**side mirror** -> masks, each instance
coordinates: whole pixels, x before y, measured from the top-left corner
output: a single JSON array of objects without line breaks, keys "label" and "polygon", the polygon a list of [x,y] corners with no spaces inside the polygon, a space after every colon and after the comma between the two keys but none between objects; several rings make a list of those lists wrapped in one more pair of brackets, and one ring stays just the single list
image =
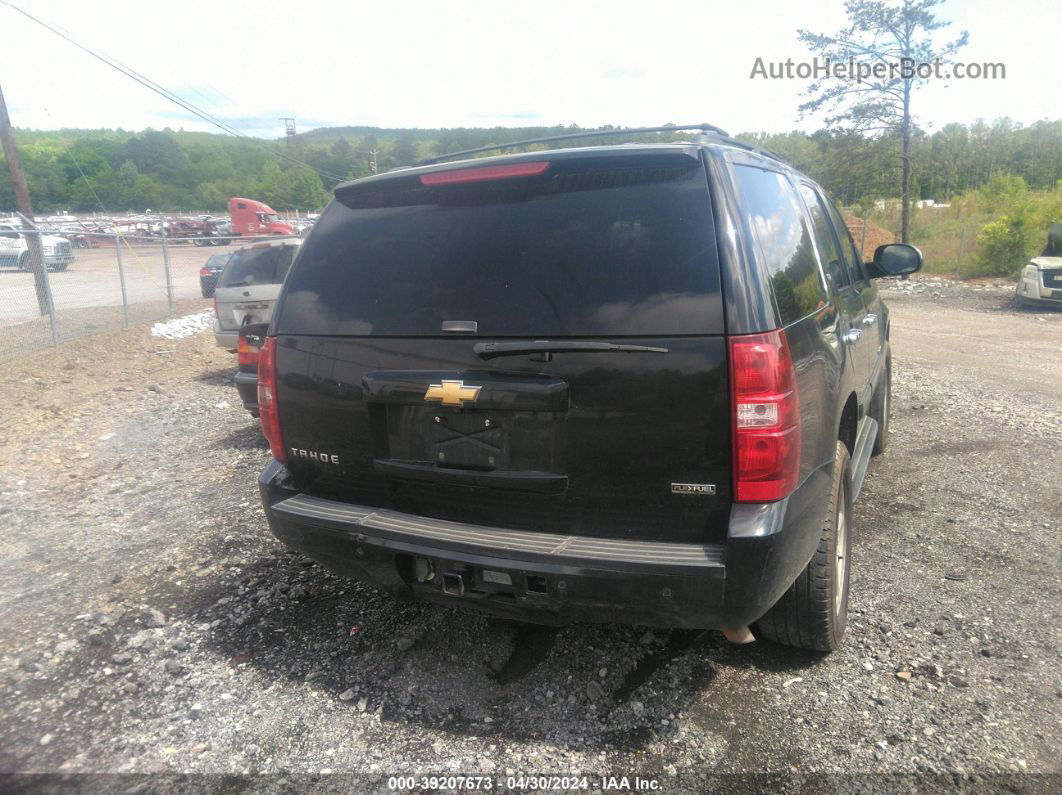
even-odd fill
[{"label": "side mirror", "polygon": [[900,243],[878,246],[875,251],[873,261],[867,264],[868,275],[872,278],[892,277],[910,274],[920,270],[923,263],[922,253],[915,246]]}]

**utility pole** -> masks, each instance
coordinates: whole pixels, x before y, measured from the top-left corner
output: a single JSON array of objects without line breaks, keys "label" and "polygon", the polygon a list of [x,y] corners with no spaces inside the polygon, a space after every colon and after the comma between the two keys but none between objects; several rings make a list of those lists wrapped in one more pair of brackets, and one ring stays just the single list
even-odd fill
[{"label": "utility pole", "polygon": [[285,133],[286,143],[290,145],[296,133],[295,119],[291,117],[282,117],[278,118],[285,123]]},{"label": "utility pole", "polygon": [[[9,169],[14,189],[17,210],[31,225],[34,219],[29,190],[22,170],[2,89],[0,87],[0,140]],[[34,276],[35,289],[40,313],[43,316],[51,314],[51,301],[40,236],[39,232],[32,232],[25,235],[30,256],[30,263]]]},{"label": "utility pole", "polygon": [[371,164],[371,170],[373,175],[378,174],[377,153],[377,149],[373,148],[370,153],[372,157]]}]

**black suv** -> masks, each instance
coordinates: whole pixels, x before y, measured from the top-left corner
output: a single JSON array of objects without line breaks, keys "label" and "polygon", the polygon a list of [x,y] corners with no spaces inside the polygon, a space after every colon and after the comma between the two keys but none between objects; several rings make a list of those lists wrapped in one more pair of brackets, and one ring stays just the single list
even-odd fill
[{"label": "black suv", "polygon": [[922,257],[912,246],[883,246],[864,264],[835,206],[818,186],[777,157],[705,125],[692,142],[555,149],[405,169],[343,184],[303,245],[284,285],[260,358],[258,404],[274,458],[259,479],[271,530],[284,542],[330,568],[402,596],[476,608],[497,615],[549,623],[579,619],[724,630],[732,640],[750,640],[750,630],[786,644],[825,651],[837,648],[845,629],[851,511],[871,455],[886,447],[890,386],[889,318],[872,278],[917,271]]}]

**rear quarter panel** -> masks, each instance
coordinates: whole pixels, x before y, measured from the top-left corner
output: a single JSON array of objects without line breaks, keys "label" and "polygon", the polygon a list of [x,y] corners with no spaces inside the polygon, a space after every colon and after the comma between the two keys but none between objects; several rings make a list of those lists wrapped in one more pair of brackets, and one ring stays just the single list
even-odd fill
[{"label": "rear quarter panel", "polygon": [[828,304],[815,313],[792,324],[785,329],[796,376],[802,432],[800,477],[801,483],[817,469],[831,464],[844,400],[851,390],[852,368],[846,365],[847,348],[839,341],[837,311],[834,305]]},{"label": "rear quarter panel", "polygon": [[[847,349],[841,342],[838,311],[831,295],[830,301],[815,312],[785,327],[796,376],[802,431],[800,479],[803,483],[812,473],[832,462],[841,414],[848,395],[857,388]],[[718,233],[721,274],[724,292],[727,330],[729,334],[748,334],[773,330],[780,326],[779,315],[770,281],[752,245],[741,202],[732,177],[732,165],[727,161],[755,163],[746,154],[711,150],[705,153],[713,200],[713,212]]]}]

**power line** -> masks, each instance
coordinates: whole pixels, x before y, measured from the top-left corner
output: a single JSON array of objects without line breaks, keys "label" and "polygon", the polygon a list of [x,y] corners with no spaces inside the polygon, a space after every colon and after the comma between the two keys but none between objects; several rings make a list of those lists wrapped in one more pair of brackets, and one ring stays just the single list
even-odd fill
[{"label": "power line", "polygon": [[[58,36],[87,54],[135,81],[153,92],[174,103],[205,121],[217,127],[227,134],[251,140],[255,139],[185,100],[149,78],[109,56],[99,53],[80,43],[61,31],[6,0],[0,0],[5,5]],[[339,182],[347,178],[324,171],[281,152],[266,150],[277,157],[308,168],[320,175]]]},{"label": "power line", "polygon": [[[208,105],[218,109],[220,101],[231,106],[238,103],[204,78],[200,83],[210,91],[210,96],[204,98]],[[249,127],[245,125],[241,128],[245,131],[261,137],[275,136],[275,130],[271,124],[260,120],[245,119],[247,122],[256,121]],[[204,96],[201,91],[196,91],[200,96]]]}]

